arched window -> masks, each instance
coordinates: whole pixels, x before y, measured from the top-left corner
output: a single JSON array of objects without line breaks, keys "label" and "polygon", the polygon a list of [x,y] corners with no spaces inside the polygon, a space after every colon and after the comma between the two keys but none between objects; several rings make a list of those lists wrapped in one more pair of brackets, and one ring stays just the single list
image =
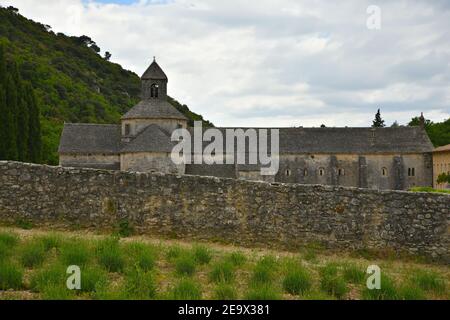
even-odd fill
[{"label": "arched window", "polygon": [[287,177],[288,176],[291,176],[291,170],[290,169],[286,169],[285,173]]},{"label": "arched window", "polygon": [[131,129],[130,124],[125,124],[125,136],[129,136],[131,132]]},{"label": "arched window", "polygon": [[303,172],[304,177],[305,176],[308,176],[308,169],[305,168]]},{"label": "arched window", "polygon": [[324,176],[325,174],[325,169],[323,168],[319,168],[319,176]]},{"label": "arched window", "polygon": [[388,171],[387,168],[382,168],[382,176],[387,176],[388,175]]},{"label": "arched window", "polygon": [[341,168],[339,168],[338,171],[338,175],[340,176],[344,176],[345,174],[345,169]]},{"label": "arched window", "polygon": [[408,176],[410,177],[414,177],[415,175],[415,168],[408,168]]},{"label": "arched window", "polygon": [[158,98],[159,94],[159,86],[156,84],[152,84],[151,86],[151,90],[150,94],[151,98]]}]

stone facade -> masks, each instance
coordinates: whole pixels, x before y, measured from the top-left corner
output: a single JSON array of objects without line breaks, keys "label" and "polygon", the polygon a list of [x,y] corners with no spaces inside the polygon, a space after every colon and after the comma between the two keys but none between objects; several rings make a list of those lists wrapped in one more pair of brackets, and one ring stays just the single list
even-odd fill
[{"label": "stone facade", "polygon": [[436,149],[433,154],[433,184],[434,188],[439,189],[450,189],[450,183],[444,183],[438,184],[437,181],[438,177],[443,173],[447,173],[450,174],[450,144]]},{"label": "stone facade", "polygon": [[61,227],[77,226],[96,229],[109,229],[120,220],[125,219],[134,225],[139,232],[152,236],[166,236],[202,240],[219,240],[241,245],[296,249],[306,243],[318,241],[331,248],[346,249],[370,248],[375,249],[389,248],[430,257],[450,263],[450,227],[450,195],[442,194],[414,193],[399,191],[381,191],[343,187],[257,182],[184,175],[171,175],[54,167],[0,161],[0,222],[13,222],[19,218],[27,219],[40,226]]}]

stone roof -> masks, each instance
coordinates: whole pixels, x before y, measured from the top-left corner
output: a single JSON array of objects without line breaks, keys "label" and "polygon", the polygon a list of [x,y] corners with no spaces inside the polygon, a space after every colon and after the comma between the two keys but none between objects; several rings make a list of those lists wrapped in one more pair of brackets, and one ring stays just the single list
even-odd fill
[{"label": "stone roof", "polygon": [[89,153],[104,154],[119,154],[121,137],[121,129],[120,125],[79,124],[75,124],[65,123],[62,133],[58,152],[66,154],[85,154]]},{"label": "stone roof", "polygon": [[123,120],[130,119],[156,119],[170,119],[187,120],[187,118],[173,106],[165,100],[155,99],[150,99],[146,100],[142,100],[122,117]]},{"label": "stone roof", "polygon": [[442,146],[435,149],[434,148],[434,152],[450,152],[450,144],[447,145],[443,146]]},{"label": "stone roof", "polygon": [[[354,153],[358,154],[383,153],[420,153],[433,151],[433,146],[425,130],[420,127],[399,127],[395,128],[279,128],[280,146],[280,153],[288,154],[291,153]],[[239,129],[237,128],[216,128],[222,131],[225,138],[225,129]],[[270,128],[267,128],[269,145],[270,146]],[[211,142],[204,142],[205,147]],[[244,131],[250,128],[242,128]],[[258,131],[259,128],[253,128]]]},{"label": "stone roof", "polygon": [[[424,153],[433,152],[433,146],[424,129],[420,127],[400,127],[396,128],[280,128],[280,154],[309,153],[347,153],[362,154],[385,153]],[[156,125],[151,125],[147,128],[128,144],[120,146],[121,136],[120,125],[69,124],[65,124],[62,135],[59,149],[59,153],[103,153],[110,154],[122,152],[143,152],[147,151],[160,152],[170,152],[175,143],[171,141],[170,135]],[[227,128],[217,128],[225,134]],[[203,142],[204,147],[211,142]],[[270,127],[268,131],[270,138]]]},{"label": "stone roof", "polygon": [[143,80],[168,80],[167,76],[166,75],[159,65],[157,64],[155,60],[153,62],[144,73],[141,78]]},{"label": "stone roof", "polygon": [[162,130],[158,125],[152,124],[146,128],[130,142],[123,145],[121,149],[121,153],[151,152],[171,152],[176,143],[172,142],[169,134]]}]

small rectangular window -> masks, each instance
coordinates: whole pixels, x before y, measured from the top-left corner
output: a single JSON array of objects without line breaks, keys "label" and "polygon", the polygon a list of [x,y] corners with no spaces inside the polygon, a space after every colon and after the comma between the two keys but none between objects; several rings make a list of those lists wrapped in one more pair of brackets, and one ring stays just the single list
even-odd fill
[{"label": "small rectangular window", "polygon": [[131,135],[130,134],[130,130],[131,132],[130,128],[130,124],[125,124],[125,136]]}]

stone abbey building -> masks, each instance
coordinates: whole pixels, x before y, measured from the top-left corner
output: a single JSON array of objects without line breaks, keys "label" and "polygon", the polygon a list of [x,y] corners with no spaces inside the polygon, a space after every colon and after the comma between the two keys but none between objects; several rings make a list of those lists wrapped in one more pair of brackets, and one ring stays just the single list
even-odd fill
[{"label": "stone abbey building", "polygon": [[75,124],[65,123],[59,147],[60,165],[66,167],[81,167],[143,172],[156,172],[212,176],[277,182],[337,185],[366,188],[404,190],[414,186],[432,186],[433,182],[432,151],[433,147],[423,127],[367,128],[279,128],[280,144],[280,165],[278,173],[274,176],[261,176],[259,165],[198,165],[194,164],[176,165],[171,160],[171,151],[176,143],[171,141],[171,133],[178,128],[187,128],[188,119],[167,101],[167,90],[168,78],[155,60],[142,76],[142,100],[121,118],[121,125]]}]

